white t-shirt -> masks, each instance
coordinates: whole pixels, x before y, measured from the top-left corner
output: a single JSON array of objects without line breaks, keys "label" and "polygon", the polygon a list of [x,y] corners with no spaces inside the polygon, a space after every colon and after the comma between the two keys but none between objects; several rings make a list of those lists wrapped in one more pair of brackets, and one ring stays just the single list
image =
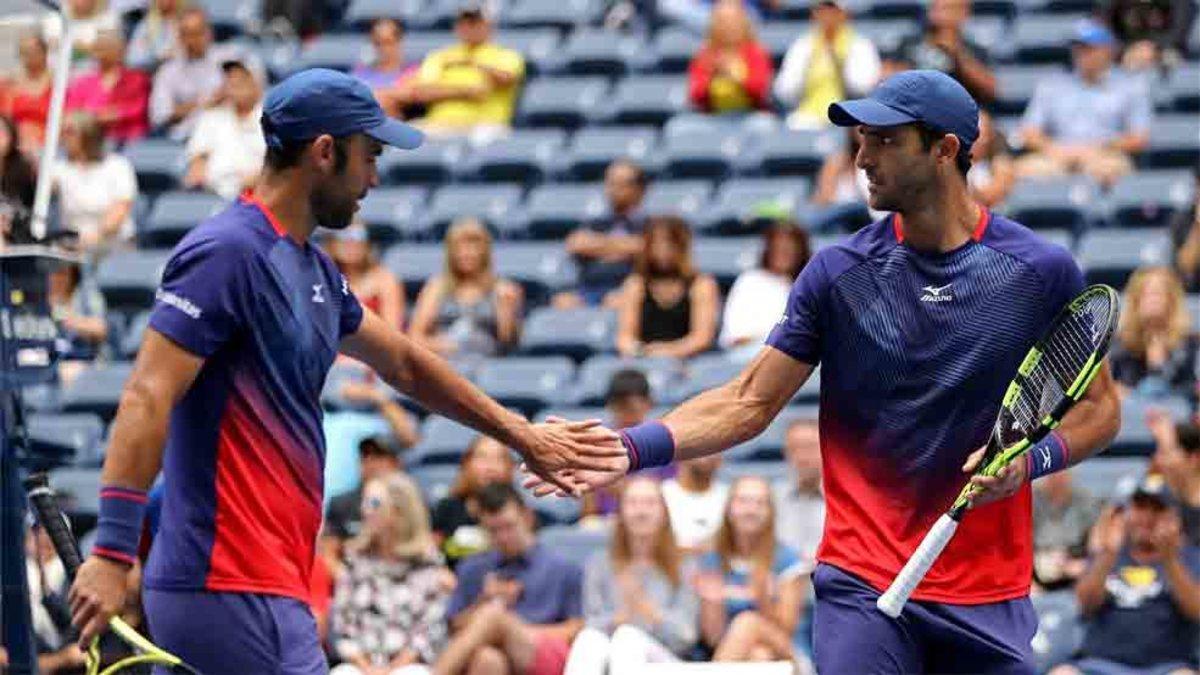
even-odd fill
[{"label": "white t-shirt", "polygon": [[685,548],[697,547],[711,540],[719,529],[728,495],[728,485],[724,483],[714,482],[705,493],[688,492],[681,487],[676,479],[669,479],[663,483],[662,489],[667,506],[671,525],[678,545]]},{"label": "white t-shirt", "polygon": [[261,108],[256,108],[245,117],[239,117],[231,106],[223,106],[201,112],[197,119],[196,126],[188,143],[186,152],[188,161],[200,155],[208,155],[205,184],[208,189],[225,199],[232,200],[238,196],[247,178],[256,175],[261,169],[266,147],[260,124]]},{"label": "white t-shirt", "polygon": [[750,343],[760,347],[772,329],[780,320],[785,310],[792,283],[791,281],[761,268],[754,268],[746,271],[739,275],[732,287],[725,305],[719,343],[721,347],[727,349],[734,346],[734,342],[742,338],[750,338]]},{"label": "white t-shirt", "polygon": [[[97,231],[101,228],[105,215],[112,206],[118,202],[135,200],[138,193],[136,177],[132,164],[124,156],[110,152],[100,162],[91,163],[61,162],[57,169],[57,185],[64,228],[81,234],[88,231]],[[131,209],[130,214],[119,227],[119,239],[131,240],[135,233]]]}]

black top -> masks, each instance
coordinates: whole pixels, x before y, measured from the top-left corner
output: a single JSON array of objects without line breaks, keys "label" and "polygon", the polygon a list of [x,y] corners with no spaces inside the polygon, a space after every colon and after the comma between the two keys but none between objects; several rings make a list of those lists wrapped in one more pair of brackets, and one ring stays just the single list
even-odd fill
[{"label": "black top", "polygon": [[329,533],[341,539],[347,539],[358,535],[361,530],[361,507],[362,491],[361,487],[340,494],[331,499],[328,509],[326,521],[326,526]]},{"label": "black top", "polygon": [[1190,335],[1170,353],[1165,363],[1158,369],[1150,369],[1144,359],[1126,350],[1119,342],[1113,347],[1110,357],[1114,380],[1132,389],[1144,389],[1144,393],[1152,397],[1167,395],[1173,395],[1191,401],[1195,401],[1197,378],[1197,350],[1200,346],[1200,338],[1194,335]]},{"label": "black top", "polygon": [[650,291],[650,280],[645,281],[641,318],[641,341],[645,343],[674,341],[685,337],[690,330],[691,312],[691,301],[690,296],[695,282],[694,278],[687,281],[685,291],[675,303],[668,306],[660,305]]}]

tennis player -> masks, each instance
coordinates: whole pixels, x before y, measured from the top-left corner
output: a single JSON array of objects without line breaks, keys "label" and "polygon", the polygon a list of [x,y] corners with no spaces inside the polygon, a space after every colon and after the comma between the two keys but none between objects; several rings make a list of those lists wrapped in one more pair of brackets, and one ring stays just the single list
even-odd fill
[{"label": "tennis player", "polygon": [[[1004,392],[1022,358],[1064,304],[1083,288],[1082,275],[1069,253],[1014,222],[989,212],[971,200],[966,178],[971,146],[978,136],[978,107],[961,85],[938,71],[909,71],[885,80],[869,98],[835,103],[828,111],[834,125],[856,127],[862,142],[855,162],[868,176],[871,208],[893,213],[817,254],[796,279],[784,314],[760,353],[734,381],[699,395],[659,420],[622,430],[630,471],[715,453],[758,435],[821,363],[820,424],[827,515],[815,573],[815,664],[822,675],[897,673],[1034,673],[1030,644],[1037,622],[1028,597],[1032,564],[1030,480],[1081,461],[1112,439],[1119,425],[1119,405],[1107,365],[1058,431],[1030,451],[1035,463],[1017,462],[995,478],[975,479],[983,490],[973,510],[896,621],[876,610],[875,603],[934,522],[953,501],[982,456]],[[558,474],[591,487],[617,479],[614,474],[582,471]],[[553,489],[530,481],[540,494]]]},{"label": "tennis player", "polygon": [[74,621],[85,645],[123,604],[125,580],[136,551],[148,488],[163,464],[165,492],[159,529],[146,567],[144,601],[155,642],[207,675],[310,674],[328,670],[308,602],[309,579],[322,517],[324,444],[319,396],[329,368],[339,352],[367,363],[388,383],[428,407],[514,447],[545,472],[577,461],[605,469],[625,460],[614,433],[588,424],[534,426],[483,394],[432,353],[417,346],[361,306],[330,259],[309,240],[316,226],[345,229],[368,190],[378,184],[376,159],[385,144],[411,150],[423,141],[419,131],[386,117],[365,85],[345,74],[316,68],[294,75],[267,93],[261,120],[268,148],[259,184],[230,207],[197,226],[183,238],[167,263],[147,332],[120,403],[103,472],[97,541],[69,593]]}]

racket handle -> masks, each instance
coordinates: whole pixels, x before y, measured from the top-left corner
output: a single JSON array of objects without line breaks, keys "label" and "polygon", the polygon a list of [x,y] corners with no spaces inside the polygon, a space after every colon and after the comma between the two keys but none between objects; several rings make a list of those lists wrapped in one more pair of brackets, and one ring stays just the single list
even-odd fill
[{"label": "racket handle", "polygon": [[877,608],[885,614],[896,619],[900,614],[912,593],[927,573],[951,539],[958,526],[958,521],[944,513],[930,530],[887,590],[877,601]]},{"label": "racket handle", "polygon": [[69,578],[73,579],[82,562],[81,556],[68,522],[58,504],[55,493],[50,487],[46,473],[34,473],[24,480],[24,484],[29,501],[38,521],[46,532],[64,566]]}]

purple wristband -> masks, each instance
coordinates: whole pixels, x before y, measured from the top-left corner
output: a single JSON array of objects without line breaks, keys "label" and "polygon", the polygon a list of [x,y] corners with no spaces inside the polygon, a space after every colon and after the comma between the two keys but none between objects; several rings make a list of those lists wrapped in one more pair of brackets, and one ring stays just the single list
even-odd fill
[{"label": "purple wristband", "polygon": [[1063,470],[1068,467],[1070,454],[1064,438],[1056,431],[1052,431],[1039,442],[1030,448],[1027,453],[1027,470],[1028,480],[1032,481],[1043,476]]},{"label": "purple wristband", "polygon": [[96,540],[92,548],[92,553],[102,557],[132,565],[136,560],[142,529],[142,523],[148,499],[146,492],[128,488],[112,486],[101,487]]},{"label": "purple wristband", "polygon": [[620,430],[621,439],[626,448],[630,462],[629,472],[668,465],[674,460],[675,446],[674,440],[668,428],[662,422],[654,420]]}]

